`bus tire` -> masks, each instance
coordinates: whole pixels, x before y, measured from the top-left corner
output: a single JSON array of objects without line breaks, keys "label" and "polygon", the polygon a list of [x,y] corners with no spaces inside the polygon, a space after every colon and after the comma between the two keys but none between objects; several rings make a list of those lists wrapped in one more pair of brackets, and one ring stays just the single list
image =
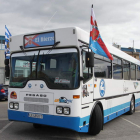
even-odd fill
[{"label": "bus tire", "polygon": [[130,103],[130,112],[129,110],[128,114],[131,115],[135,112],[135,103],[134,96],[132,96]]},{"label": "bus tire", "polygon": [[42,128],[41,127],[41,125],[39,124],[33,123],[33,127],[36,129]]},{"label": "bus tire", "polygon": [[94,135],[99,134],[100,130],[101,131],[103,123],[102,120],[103,122],[103,117],[101,109],[99,105],[97,104],[95,107],[91,116],[89,127],[89,131],[88,132],[90,135]]}]

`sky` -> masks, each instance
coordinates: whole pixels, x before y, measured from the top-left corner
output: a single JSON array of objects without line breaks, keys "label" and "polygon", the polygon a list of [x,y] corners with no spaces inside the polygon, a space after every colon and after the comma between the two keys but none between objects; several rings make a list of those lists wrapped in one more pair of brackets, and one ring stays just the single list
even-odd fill
[{"label": "sky", "polygon": [[12,35],[12,36],[20,34],[25,34],[47,30],[59,28],[76,26],[81,28],[90,33],[90,27],[91,5],[93,4],[96,19],[101,36],[106,45],[116,43],[122,47],[133,47],[133,39],[134,41],[134,48],[140,49],[140,0],[116,0],[118,1],[113,0],[0,0],[0,35],[5,35],[5,25],[7,26]]}]

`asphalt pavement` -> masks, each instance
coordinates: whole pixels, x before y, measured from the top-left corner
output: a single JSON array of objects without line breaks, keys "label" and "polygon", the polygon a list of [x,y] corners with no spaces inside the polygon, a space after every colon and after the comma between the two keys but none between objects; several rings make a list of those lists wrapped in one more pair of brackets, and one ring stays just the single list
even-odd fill
[{"label": "asphalt pavement", "polygon": [[89,135],[84,133],[78,133],[74,131],[66,129],[54,127],[46,126],[42,126],[42,128],[38,129],[33,128],[33,125],[30,123],[20,122],[8,121],[7,114],[7,110],[8,102],[6,101],[0,101],[0,140],[95,140],[140,140],[140,106],[136,108],[136,112],[132,115],[123,115],[111,121],[104,125],[104,129],[98,135],[94,136]]}]

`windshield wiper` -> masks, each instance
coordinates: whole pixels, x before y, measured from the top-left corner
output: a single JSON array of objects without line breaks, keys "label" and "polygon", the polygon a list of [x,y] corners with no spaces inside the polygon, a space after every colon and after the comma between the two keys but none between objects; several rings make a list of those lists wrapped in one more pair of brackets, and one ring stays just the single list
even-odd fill
[{"label": "windshield wiper", "polygon": [[36,80],[37,78],[37,74],[38,62],[40,51],[40,49],[38,52],[36,65]]},{"label": "windshield wiper", "polygon": [[40,63],[41,67],[40,66],[40,71],[42,71],[43,65],[42,66],[44,56],[44,52],[43,51],[42,59]]},{"label": "windshield wiper", "polygon": [[34,55],[31,61],[32,63],[33,61],[35,56],[35,52]]},{"label": "windshield wiper", "polygon": [[31,67],[30,66],[31,69],[31,77],[32,75],[32,68],[33,64],[32,64],[35,56],[35,52],[34,55],[31,61],[31,65],[30,63]]}]

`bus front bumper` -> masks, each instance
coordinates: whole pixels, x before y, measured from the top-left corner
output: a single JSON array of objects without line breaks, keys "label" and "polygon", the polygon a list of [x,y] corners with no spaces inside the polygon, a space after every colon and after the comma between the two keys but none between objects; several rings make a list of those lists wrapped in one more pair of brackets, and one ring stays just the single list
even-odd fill
[{"label": "bus front bumper", "polygon": [[[29,113],[31,112],[25,112],[10,110],[8,110],[8,119],[12,121],[21,121],[25,122],[41,124],[46,125],[58,127],[60,127],[73,130],[79,132],[88,132],[89,124],[89,116],[83,118],[77,117],[59,116],[43,114],[42,113],[43,117],[42,119],[37,118],[33,118],[29,117]],[[85,122],[86,120],[86,125],[83,126],[83,122]]]}]

